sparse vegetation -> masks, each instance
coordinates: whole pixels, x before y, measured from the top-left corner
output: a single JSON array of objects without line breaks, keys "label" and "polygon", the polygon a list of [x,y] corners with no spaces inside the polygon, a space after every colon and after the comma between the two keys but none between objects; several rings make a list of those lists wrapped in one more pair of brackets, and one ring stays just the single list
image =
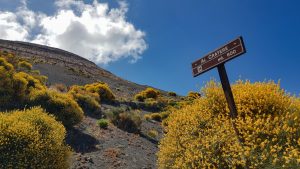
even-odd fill
[{"label": "sparse vegetation", "polygon": [[148,121],[151,120],[151,114],[145,114],[144,117],[144,119]]},{"label": "sparse vegetation", "polygon": [[132,133],[138,133],[140,132],[140,128],[142,121],[141,116],[139,111],[125,111],[122,109],[115,109],[108,113],[107,112],[107,116],[113,124],[119,128]]},{"label": "sparse vegetation", "polygon": [[108,123],[109,123],[107,119],[100,119],[96,121],[98,122],[97,123],[99,126],[100,127],[104,129],[106,129],[108,127]]},{"label": "sparse vegetation", "polygon": [[153,129],[150,129],[147,134],[150,138],[155,139],[157,138],[158,134],[157,130]]},{"label": "sparse vegetation", "polygon": [[295,97],[290,96],[281,89],[279,85],[272,82],[258,82],[254,83],[239,81],[232,86],[238,112],[238,118],[234,121],[241,135],[243,142],[238,141],[229,119],[229,113],[223,91],[220,85],[210,81],[203,90],[203,97],[195,100],[193,104],[185,106],[184,108],[173,111],[167,119],[167,133],[159,145],[160,150],[158,154],[158,159],[159,168],[242,168],[247,165],[250,168],[299,168],[300,144],[300,116],[300,99]]},{"label": "sparse vegetation", "polygon": [[145,98],[144,96],[140,94],[136,94],[134,97],[134,99],[140,102],[144,102]]},{"label": "sparse vegetation", "polygon": [[68,168],[69,165],[70,149],[64,142],[66,132],[64,126],[55,120],[53,116],[49,115],[43,110],[40,108],[34,108],[22,111],[4,112],[0,112],[0,161],[0,168],[38,168],[42,169],[51,168],[63,169]]},{"label": "sparse vegetation", "polygon": [[157,121],[161,122],[160,121],[162,120],[161,115],[160,113],[152,113],[151,115],[151,119]]}]

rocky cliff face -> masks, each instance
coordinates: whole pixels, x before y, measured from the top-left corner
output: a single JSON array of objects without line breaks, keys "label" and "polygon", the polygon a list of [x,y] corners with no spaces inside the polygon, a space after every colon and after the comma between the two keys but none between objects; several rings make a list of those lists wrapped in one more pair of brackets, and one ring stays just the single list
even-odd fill
[{"label": "rocky cliff face", "polygon": [[62,83],[68,85],[78,84],[81,85],[97,81],[101,81],[109,84],[114,91],[119,95],[126,97],[130,97],[135,93],[141,90],[145,89],[146,86],[139,85],[128,81],[123,79],[116,76],[110,72],[103,69],[99,67],[94,63],[88,60],[70,52],[65,51],[60,49],[31,43],[15,41],[0,40],[0,50],[10,52],[15,54],[32,62],[35,69],[40,70],[41,74],[48,76],[49,85],[57,83]]}]

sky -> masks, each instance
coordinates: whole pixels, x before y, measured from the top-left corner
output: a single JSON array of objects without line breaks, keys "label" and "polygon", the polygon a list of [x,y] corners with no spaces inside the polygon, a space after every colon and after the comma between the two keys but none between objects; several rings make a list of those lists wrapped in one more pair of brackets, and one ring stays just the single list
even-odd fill
[{"label": "sky", "polygon": [[294,0],[283,1],[279,0],[243,0],[229,0],[225,1],[215,0],[127,0],[120,1],[112,0],[42,0],[0,0],[0,39],[19,40],[43,44],[64,49],[80,55],[94,62],[101,67],[110,71],[118,76],[136,83],[148,85],[168,91],[173,91],[181,95],[185,95],[190,91],[198,91],[211,79],[219,80],[218,71],[214,69],[195,78],[192,76],[191,63],[217,48],[242,35],[246,47],[247,53],[225,64],[231,84],[240,79],[253,81],[280,80],[281,87],[292,94],[300,95],[300,51],[300,9],[299,11],[300,1]]}]

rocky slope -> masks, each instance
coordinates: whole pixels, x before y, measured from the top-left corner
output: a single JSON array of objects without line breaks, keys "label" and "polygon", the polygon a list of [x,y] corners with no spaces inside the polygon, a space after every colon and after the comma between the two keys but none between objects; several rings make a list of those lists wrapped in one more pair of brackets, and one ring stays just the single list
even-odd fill
[{"label": "rocky slope", "polygon": [[48,84],[62,83],[68,85],[78,84],[81,85],[97,81],[101,81],[109,84],[113,91],[119,96],[128,97],[132,97],[132,95],[146,88],[147,86],[137,84],[123,79],[99,67],[94,63],[77,55],[60,49],[31,43],[15,41],[0,40],[0,50],[7,51],[29,60],[34,64],[34,68],[40,70],[41,74],[48,76]]},{"label": "rocky slope", "polygon": [[[158,140],[163,136],[163,131],[159,122],[142,120],[141,128],[141,132],[138,134],[129,133],[118,128],[110,124],[107,129],[101,129],[97,124],[97,120],[101,118],[105,112],[109,112],[113,109],[122,108],[129,110],[133,108],[130,101],[137,92],[144,90],[147,86],[137,84],[123,79],[99,67],[95,64],[79,56],[63,50],[35,44],[23,42],[0,40],[0,50],[9,52],[26,59],[33,63],[33,67],[41,72],[42,75],[48,76],[48,86],[58,83],[64,84],[69,86],[76,84],[81,85],[97,81],[101,81],[107,83],[113,91],[117,97],[117,102],[113,104],[102,104],[99,115],[86,115],[81,123],[68,130],[67,134],[66,141],[74,151],[70,164],[70,169],[96,169],[100,168],[109,169],[152,169],[156,168],[156,153],[158,150]],[[148,136],[149,130],[154,130],[158,132],[157,138],[153,139]],[[141,116],[151,112],[148,110],[140,109]],[[167,92],[161,91],[165,96]]]}]

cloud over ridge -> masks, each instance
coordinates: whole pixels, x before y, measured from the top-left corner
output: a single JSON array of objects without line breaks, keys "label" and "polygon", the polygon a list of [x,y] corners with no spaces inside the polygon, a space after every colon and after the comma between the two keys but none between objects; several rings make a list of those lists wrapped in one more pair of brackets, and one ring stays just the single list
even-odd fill
[{"label": "cloud over ridge", "polygon": [[55,0],[56,12],[52,15],[48,15],[44,13],[30,10],[27,6],[26,0],[21,0],[21,4],[16,10],[16,12],[8,11],[0,11],[0,38],[12,40],[26,41],[46,45],[63,49],[79,55],[98,64],[107,64],[123,58],[128,58],[132,63],[141,58],[141,54],[147,49],[147,45],[144,39],[145,35],[143,31],[136,29],[134,25],[126,20],[126,14],[128,10],[128,4],[124,1],[119,1],[119,8],[109,8],[108,3],[101,3],[96,0],[91,4],[87,4],[80,0]]}]

